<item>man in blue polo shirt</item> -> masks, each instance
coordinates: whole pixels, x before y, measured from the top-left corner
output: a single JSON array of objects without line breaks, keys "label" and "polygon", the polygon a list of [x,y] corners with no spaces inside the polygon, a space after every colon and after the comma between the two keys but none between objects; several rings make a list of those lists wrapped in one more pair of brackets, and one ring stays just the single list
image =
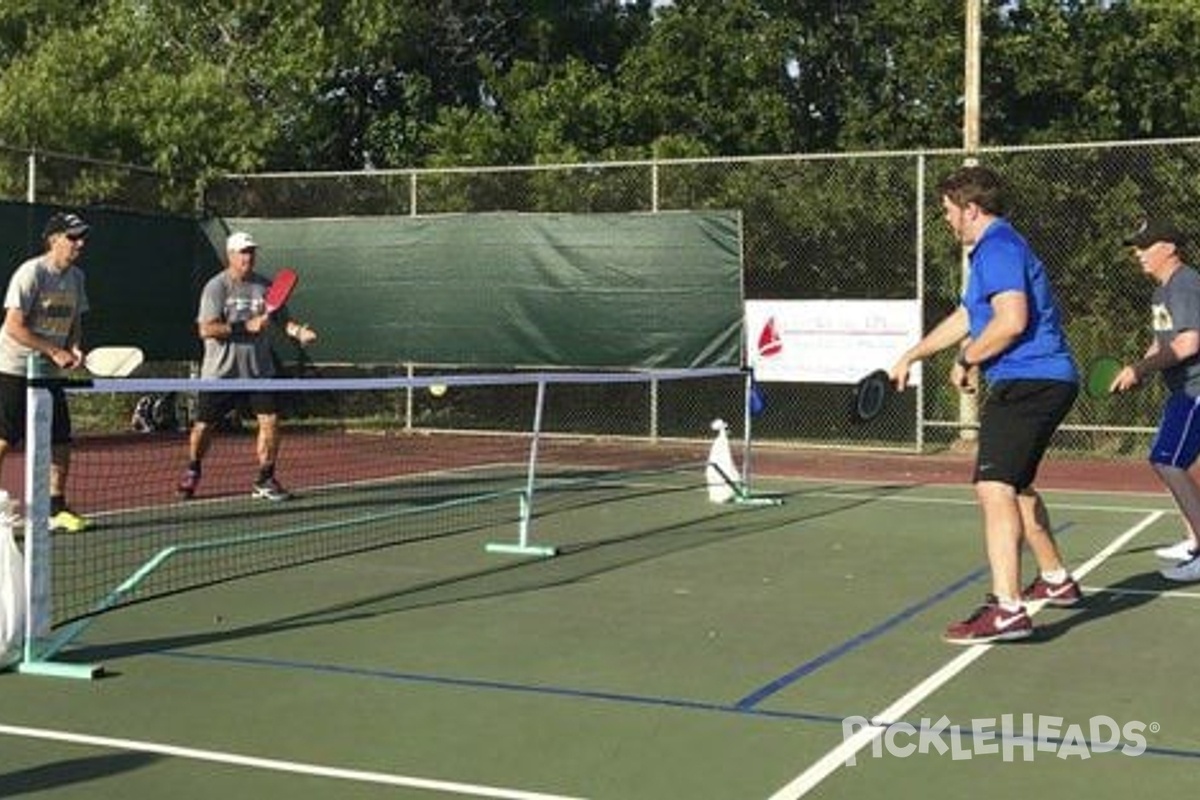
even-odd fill
[{"label": "man in blue polo shirt", "polygon": [[[989,389],[982,404],[973,482],[983,518],[986,549],[991,570],[992,591],[982,606],[966,619],[948,626],[943,638],[948,642],[962,644],[1020,639],[1032,634],[1032,623],[1023,604],[1028,599],[1069,607],[1081,599],[1080,589],[1067,570],[1051,531],[1048,512],[1032,483],[1053,434],[1071,408],[1078,393],[1078,373],[1062,327],[1061,317],[1045,267],[1025,240],[1006,219],[1005,187],[998,173],[976,165],[957,170],[938,184],[945,219],[957,239],[970,250],[969,278],[960,305],[893,365],[890,375],[900,390],[906,387],[911,364],[955,345],[959,352],[949,380],[961,391],[974,392],[981,373]],[[1024,540],[1038,563],[1039,575],[1022,591],[1020,576],[1020,548]]]}]

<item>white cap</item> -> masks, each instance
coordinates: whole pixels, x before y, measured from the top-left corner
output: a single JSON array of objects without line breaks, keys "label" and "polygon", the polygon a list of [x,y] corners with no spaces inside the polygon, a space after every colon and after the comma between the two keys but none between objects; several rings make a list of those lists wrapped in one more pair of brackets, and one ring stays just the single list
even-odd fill
[{"label": "white cap", "polygon": [[239,252],[252,249],[257,249],[258,245],[256,243],[248,233],[239,231],[233,233],[226,239],[226,252]]}]

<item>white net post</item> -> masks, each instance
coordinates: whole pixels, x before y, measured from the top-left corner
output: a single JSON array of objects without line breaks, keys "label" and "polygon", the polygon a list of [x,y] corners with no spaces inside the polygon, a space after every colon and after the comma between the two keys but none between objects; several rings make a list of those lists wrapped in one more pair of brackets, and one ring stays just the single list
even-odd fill
[{"label": "white net post", "polygon": [[27,616],[26,635],[26,661],[35,657],[36,643],[48,636],[52,611],[50,545],[48,529],[51,407],[49,391],[31,385],[27,390],[25,481],[25,515]]},{"label": "white net post", "polygon": [[62,677],[90,679],[100,674],[101,668],[95,665],[61,663],[50,660],[55,652],[47,647],[53,614],[52,597],[53,558],[49,526],[51,451],[53,404],[51,393],[42,380],[41,359],[35,355],[30,355],[28,375],[25,450],[25,556],[27,617],[24,658],[17,669],[23,673]]},{"label": "white net post", "polygon": [[753,370],[747,370],[743,388],[743,406],[742,481],[745,494],[750,494],[752,481],[751,472],[752,468],[751,459],[752,436],[753,420],[756,414],[753,408],[755,401],[754,395],[755,389]]},{"label": "white net post", "polygon": [[742,467],[739,490],[735,495],[734,501],[739,504],[755,506],[772,505],[780,505],[784,502],[782,496],[771,494],[760,494],[753,492],[751,487],[752,477],[753,419],[764,411],[764,401],[755,380],[753,369],[748,369],[745,374],[743,390],[743,418]]}]

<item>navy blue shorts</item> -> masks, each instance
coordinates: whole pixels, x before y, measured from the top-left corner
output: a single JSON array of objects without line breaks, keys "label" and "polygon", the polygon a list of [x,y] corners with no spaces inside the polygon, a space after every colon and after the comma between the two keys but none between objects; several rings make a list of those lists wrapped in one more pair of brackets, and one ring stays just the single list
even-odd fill
[{"label": "navy blue shorts", "polygon": [[1149,460],[1153,464],[1189,469],[1200,455],[1200,398],[1193,398],[1182,392],[1171,393],[1162,411],[1159,428],[1151,447]]},{"label": "navy blue shorts", "polygon": [[1003,380],[991,385],[981,411],[978,452],[973,481],[995,481],[1009,485],[1020,491],[1032,486],[1044,454],[1054,433],[1072,407],[1078,393],[1078,385],[1070,382],[1047,380]]}]

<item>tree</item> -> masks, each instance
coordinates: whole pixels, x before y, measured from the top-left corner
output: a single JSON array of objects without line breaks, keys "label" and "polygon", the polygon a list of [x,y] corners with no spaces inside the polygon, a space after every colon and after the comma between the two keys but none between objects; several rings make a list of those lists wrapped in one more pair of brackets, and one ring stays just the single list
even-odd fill
[{"label": "tree", "polygon": [[1116,2],[1041,0],[1026,0],[1005,13],[997,12],[989,58],[987,99],[989,133],[999,142],[1060,141],[1086,139],[1127,139],[1194,135],[1200,121],[1200,77],[1194,60],[1184,56],[1200,32],[1200,6],[1166,0],[1124,0]]},{"label": "tree", "polygon": [[[958,146],[961,126],[963,4],[941,0],[726,0],[677,0],[669,5],[613,0],[194,0],[10,0],[0,7],[0,127],[5,143],[138,163],[190,177],[228,171],[353,169],[454,163],[505,164],[548,161]],[[1190,46],[1200,28],[1200,6],[1164,0],[989,0],[985,9],[983,135],[987,144],[1073,139],[1185,135],[1200,127],[1200,82]]]}]

